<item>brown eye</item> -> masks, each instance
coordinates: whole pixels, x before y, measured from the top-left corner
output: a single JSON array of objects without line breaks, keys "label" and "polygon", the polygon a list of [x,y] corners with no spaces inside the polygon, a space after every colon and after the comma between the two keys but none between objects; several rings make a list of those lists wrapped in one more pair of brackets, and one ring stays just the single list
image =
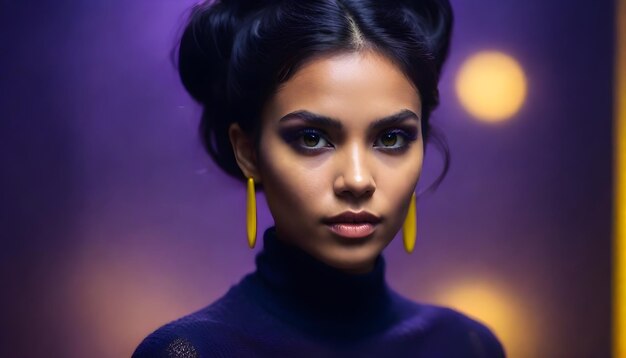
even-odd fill
[{"label": "brown eye", "polygon": [[312,128],[305,128],[300,130],[299,130],[293,135],[294,139],[293,141],[300,147],[306,150],[316,150],[321,149],[325,147],[333,147],[326,138],[325,134],[316,129]]},{"label": "brown eye", "polygon": [[411,143],[417,139],[417,134],[409,130],[397,128],[390,130],[386,131],[379,136],[375,142],[374,146],[389,151],[400,151],[406,149]]},{"label": "brown eye", "polygon": [[312,133],[304,133],[302,137],[303,144],[308,147],[314,147],[318,144],[320,140],[320,136],[318,134]]},{"label": "brown eye", "polygon": [[306,128],[287,128],[280,131],[284,141],[294,148],[295,150],[309,154],[313,154],[334,147],[327,138],[326,134],[321,130],[314,128]]},{"label": "brown eye", "polygon": [[381,144],[384,146],[393,146],[397,143],[398,139],[398,135],[395,133],[391,132],[386,134],[381,137]]}]

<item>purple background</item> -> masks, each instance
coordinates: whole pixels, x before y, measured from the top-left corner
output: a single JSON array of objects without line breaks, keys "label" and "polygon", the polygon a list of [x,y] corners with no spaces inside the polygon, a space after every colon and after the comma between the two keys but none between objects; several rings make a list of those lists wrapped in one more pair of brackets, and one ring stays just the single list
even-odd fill
[{"label": "purple background", "polygon": [[[162,324],[211,303],[253,268],[255,251],[246,247],[244,220],[245,187],[217,170],[203,151],[196,130],[200,111],[183,90],[168,57],[190,1],[61,0],[45,3],[0,0],[0,105],[2,176],[1,189],[0,304],[0,356],[127,357],[143,337]],[[416,300],[442,304],[457,304],[443,298],[459,287],[473,287],[495,300],[493,310],[504,323],[477,314],[500,335],[511,357],[606,357],[610,349],[611,149],[614,18],[612,2],[576,0],[565,2],[482,0],[454,1],[456,24],[451,55],[441,84],[442,102],[432,121],[447,134],[452,154],[452,170],[438,191],[418,202],[419,222],[418,239],[414,255],[406,255],[397,239],[386,250],[388,280],[395,289]],[[463,60],[480,49],[499,49],[519,59],[529,80],[529,94],[523,109],[509,121],[495,126],[476,122],[462,109],[454,93],[454,76]],[[423,179],[418,189],[430,184],[440,169],[440,159],[432,146],[428,151]],[[259,232],[272,223],[261,199]],[[486,303],[475,298],[458,298],[459,305],[478,306]]]}]

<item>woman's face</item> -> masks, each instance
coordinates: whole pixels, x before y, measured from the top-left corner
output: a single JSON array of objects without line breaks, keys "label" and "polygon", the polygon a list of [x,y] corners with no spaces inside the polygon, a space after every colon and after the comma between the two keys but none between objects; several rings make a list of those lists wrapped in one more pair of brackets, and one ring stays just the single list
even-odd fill
[{"label": "woman's face", "polygon": [[[409,202],[420,176],[423,160],[423,141],[420,128],[421,104],[418,92],[397,66],[385,57],[373,51],[365,51],[319,57],[300,68],[289,81],[285,82],[266,106],[263,112],[256,181],[262,184],[270,210],[275,221],[278,238],[296,245],[327,264],[351,273],[363,273],[371,270],[377,256],[389,243],[400,229],[407,213]],[[372,216],[332,218],[344,213],[368,213]]]}]

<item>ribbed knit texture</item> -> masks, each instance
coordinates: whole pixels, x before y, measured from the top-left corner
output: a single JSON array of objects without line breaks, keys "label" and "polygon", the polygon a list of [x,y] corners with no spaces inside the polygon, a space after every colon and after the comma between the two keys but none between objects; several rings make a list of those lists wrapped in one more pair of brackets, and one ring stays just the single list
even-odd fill
[{"label": "ribbed knit texture", "polygon": [[201,357],[463,357],[489,358],[504,357],[504,351],[498,340],[486,326],[452,309],[410,301],[389,288],[385,279],[385,258],[379,254],[372,272],[362,274],[347,274],[318,260],[304,251],[277,239],[275,227],[269,227],[263,235],[264,248],[256,257],[256,270],[245,277],[214,303],[196,312],[165,325],[146,337],[133,354],[133,358],[156,357],[196,358]]}]

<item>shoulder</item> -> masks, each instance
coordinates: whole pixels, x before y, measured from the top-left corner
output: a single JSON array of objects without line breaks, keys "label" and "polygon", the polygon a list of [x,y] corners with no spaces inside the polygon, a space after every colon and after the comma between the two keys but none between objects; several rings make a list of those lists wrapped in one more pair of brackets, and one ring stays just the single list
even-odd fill
[{"label": "shoulder", "polygon": [[500,341],[491,329],[478,320],[456,310],[452,308],[440,306],[432,305],[430,306],[439,312],[440,318],[433,328],[433,331],[439,333],[452,337],[474,354],[475,357],[496,358],[505,357],[505,351]]},{"label": "shoulder", "polygon": [[173,358],[195,358],[209,355],[218,357],[223,356],[231,356],[237,346],[235,342],[240,341],[240,333],[235,324],[236,315],[231,312],[237,308],[237,304],[232,298],[232,294],[228,294],[202,309],[163,325],[143,339],[134,352],[132,358],[162,357]]},{"label": "shoulder", "polygon": [[132,358],[162,357],[173,358],[196,358],[205,355],[207,347],[214,352],[218,352],[222,350],[228,350],[228,342],[233,340],[231,336],[234,334],[228,323],[212,319],[211,315],[205,309],[173,321],[159,328],[147,336],[138,346],[132,356]]},{"label": "shoulder", "polygon": [[401,305],[404,318],[394,327],[390,334],[403,340],[418,343],[419,356],[443,356],[489,358],[502,358],[506,356],[503,346],[493,331],[480,321],[452,308],[433,304],[419,303],[397,294],[397,305]]}]

